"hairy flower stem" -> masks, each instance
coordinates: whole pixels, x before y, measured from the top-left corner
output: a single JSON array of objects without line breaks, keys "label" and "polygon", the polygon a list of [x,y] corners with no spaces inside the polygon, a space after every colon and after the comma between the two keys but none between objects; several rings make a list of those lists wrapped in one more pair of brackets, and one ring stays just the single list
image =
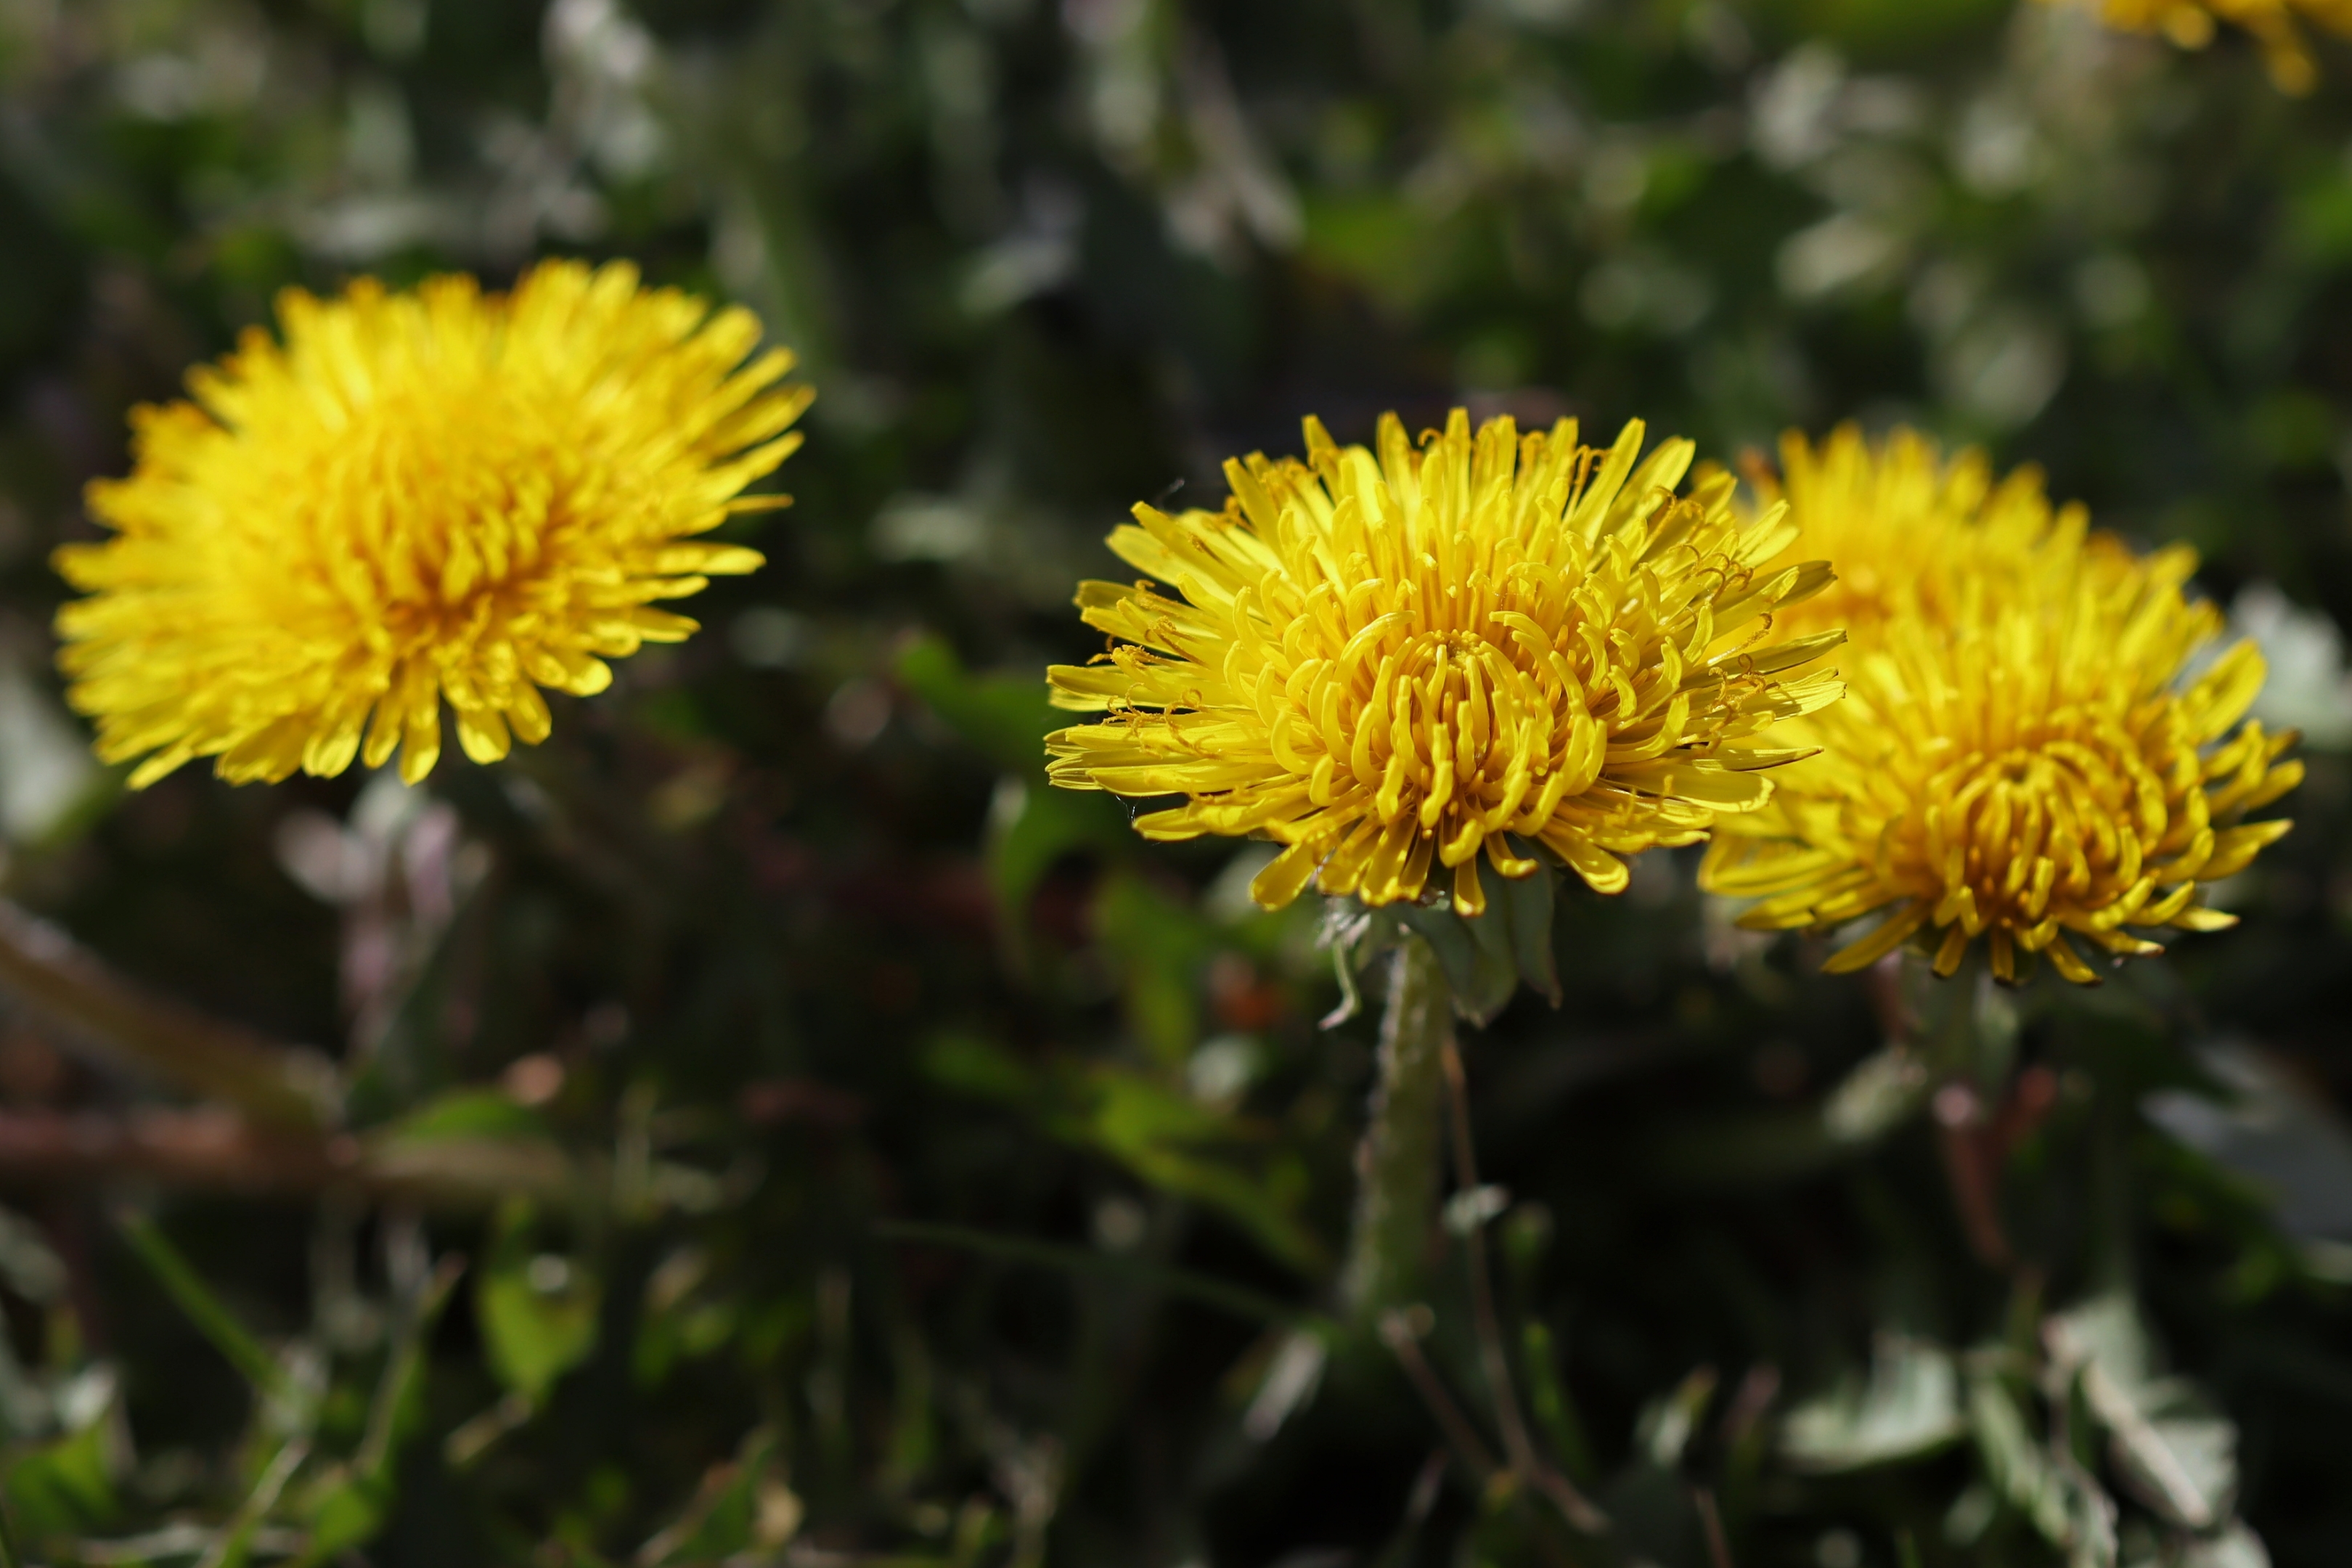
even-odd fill
[{"label": "hairy flower stem", "polygon": [[1919,954],[1908,952],[1902,957],[1902,988],[1920,1022],[1919,1034],[1942,1080],[1930,1101],[1939,1155],[1955,1208],[1972,1251],[1986,1266],[2006,1272],[2017,1265],[2000,1216],[2000,1167],[2007,1147],[1995,1117],[2013,1064],[2014,1032],[1984,1015],[1984,976],[1970,963],[1954,979],[1938,979]]},{"label": "hairy flower stem", "polygon": [[1409,935],[1393,957],[1378,1057],[1378,1078],[1370,1107],[1370,1121],[1357,1152],[1358,1194],[1348,1257],[1341,1280],[1342,1305],[1349,1320],[1361,1325],[1376,1324],[1383,1311],[1406,1304],[1421,1281],[1440,1182],[1444,1080],[1442,1059],[1452,1040],[1452,995],[1436,953],[1423,939]]}]

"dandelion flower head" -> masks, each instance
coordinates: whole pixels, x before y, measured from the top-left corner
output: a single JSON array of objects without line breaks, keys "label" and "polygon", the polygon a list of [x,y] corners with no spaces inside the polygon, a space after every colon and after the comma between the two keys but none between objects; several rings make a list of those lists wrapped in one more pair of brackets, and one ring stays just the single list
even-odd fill
[{"label": "dandelion flower head", "polygon": [[698,540],[732,515],[782,500],[740,494],[793,451],[807,391],[783,381],[793,358],[782,349],[753,355],[761,332],[750,312],[641,285],[634,268],[547,262],[508,296],[483,293],[468,277],[442,277],[399,294],[363,279],[332,300],[289,290],[278,303],[284,341],[252,329],[233,353],[189,376],[190,400],[133,411],[134,471],[90,486],[88,509],[112,537],[58,551],[57,568],[84,596],[58,612],[71,702],[95,720],[103,761],[140,761],[130,780],[138,788],[201,756],[237,783],[381,765],[399,748],[403,777],[420,781],[439,758],[445,699],[467,755],[484,763],[547,736],[551,720],[540,688],[588,696],[610,684],[608,660],[688,635],[697,623],[656,606],[761,564],[753,550]]},{"label": "dandelion flower head", "polygon": [[2313,89],[2317,74],[2298,20],[2311,22],[2352,37],[2352,0],[2088,0],[2109,26],[2131,31],[2162,35],[2179,47],[2201,49],[2212,39],[2216,22],[2227,22],[2252,33],[2263,50],[2273,81],[2283,91],[2302,95]]},{"label": "dandelion flower head", "polygon": [[[2243,719],[2265,676],[2262,657],[2251,642],[2213,652],[2222,622],[2214,607],[2184,593],[2197,560],[2185,547],[2137,557],[2112,538],[2057,529],[2021,554],[1960,552],[1936,615],[1900,616],[1859,632],[1843,659],[1847,700],[1790,727],[1822,752],[1783,772],[1772,801],[1717,834],[1701,877],[1710,891],[1759,900],[1740,919],[1750,929],[1831,931],[1877,913],[1879,923],[1831,957],[1830,972],[1855,971],[1913,941],[1931,953],[1937,973],[1951,975],[1980,937],[1996,976],[2012,981],[2041,953],[2069,981],[2095,983],[2091,957],[2145,955],[2162,948],[2129,928],[2212,931],[2234,921],[2203,902],[2207,886],[2242,868],[2290,824],[2244,819],[2301,782],[2302,764],[2282,757],[2295,737]],[[1853,562],[1899,555],[1908,542],[1891,527],[1878,540],[1848,539]],[[1878,462],[1899,461],[1900,443],[1871,453]]]},{"label": "dandelion flower head", "polygon": [[2087,514],[2079,504],[2053,508],[2038,468],[2021,468],[1996,482],[1987,455],[1972,447],[1948,457],[1928,437],[1902,427],[1875,442],[1849,424],[1816,446],[1797,431],[1782,437],[1779,473],[1759,465],[1749,475],[1753,488],[1767,502],[1785,499],[1802,532],[1784,559],[1791,564],[1798,553],[1828,559],[1837,577],[1824,591],[1777,615],[1777,628],[1788,635],[1842,627],[1856,646],[1867,643],[1892,623],[1917,617],[1946,621],[1956,608],[1958,585],[2001,574],[2025,575],[2044,562],[2064,558],[2066,542],[2081,542],[2087,531]]},{"label": "dandelion flower head", "polygon": [[1746,521],[1733,510],[1734,479],[1717,472],[1677,497],[1695,454],[1688,441],[1668,441],[1642,459],[1643,425],[1633,422],[1606,451],[1580,445],[1573,420],[1523,437],[1507,417],[1473,429],[1461,410],[1415,444],[1393,415],[1381,419],[1375,449],[1339,446],[1309,417],[1304,461],[1252,457],[1224,465],[1232,494],[1222,510],[1168,515],[1146,505],[1108,542],[1151,582],[1085,584],[1076,603],[1115,645],[1089,665],[1051,670],[1055,703],[1108,716],[1047,738],[1054,783],[1134,797],[1187,797],[1136,822],[1153,839],[1260,833],[1286,846],[1251,889],[1261,904],[1284,906],[1309,884],[1380,906],[1447,887],[1463,914],[1481,914],[1480,857],[1510,878],[1538,871],[1538,846],[1604,893],[1626,886],[1624,855],[1700,840],[1719,816],[1759,808],[1772,791],[1762,771],[1804,753],[1770,742],[1769,727],[1835,700],[1835,672],[1782,673],[1816,660],[1839,634],[1775,642],[1770,617],[1829,581],[1822,562],[1762,570],[1795,537],[1784,506]]}]

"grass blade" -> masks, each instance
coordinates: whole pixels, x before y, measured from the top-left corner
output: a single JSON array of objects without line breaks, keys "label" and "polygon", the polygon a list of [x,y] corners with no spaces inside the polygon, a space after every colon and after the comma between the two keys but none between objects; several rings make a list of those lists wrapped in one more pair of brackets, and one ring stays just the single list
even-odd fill
[{"label": "grass blade", "polygon": [[1327,1317],[1246,1289],[1191,1272],[1131,1259],[1108,1257],[1070,1247],[950,1225],[909,1222],[884,1222],[874,1232],[881,1239],[951,1247],[1045,1268],[1121,1279],[1199,1301],[1238,1316],[1326,1332],[1336,1331],[1336,1324]]}]

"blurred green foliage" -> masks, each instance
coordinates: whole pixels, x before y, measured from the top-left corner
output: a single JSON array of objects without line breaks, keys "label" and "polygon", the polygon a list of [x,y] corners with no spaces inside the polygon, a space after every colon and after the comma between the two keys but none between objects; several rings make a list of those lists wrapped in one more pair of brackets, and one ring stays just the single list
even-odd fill
[{"label": "blurred green foliage", "polygon": [[[2337,49],[2314,98],[2279,98],[2242,38],[2186,57],[2054,5],[1938,0],[0,0],[0,811],[8,889],[152,990],[325,1055],[336,1142],[260,1135],[14,1007],[0,1016],[2,1494],[32,1562],[1278,1565],[2336,1564],[2352,1557],[2352,1140],[2345,1130],[2351,704],[2336,625],[2352,613],[2352,60]],[[1370,1070],[1370,1021],[1317,1026],[1339,995],[1311,912],[1251,910],[1252,846],[1143,847],[1111,801],[1044,787],[1042,666],[1091,651],[1066,600],[1131,501],[1216,502],[1223,456],[1291,449],[1305,412],[1359,439],[1386,406],[1426,425],[1454,403],[1607,429],[1636,414],[1724,458],[1851,416],[1987,442],[2140,542],[2186,538],[2274,668],[2263,712],[2312,738],[2294,838],[2226,890],[2246,921],[2082,997],[2033,989],[1969,1022],[2000,1060],[1979,1119],[1932,1098],[1892,983],[1821,980],[1816,950],[1741,935],[1660,855],[1620,900],[1563,895],[1551,934],[1563,1005],[1525,994],[1466,1047],[1484,1181],[1450,1201],[1419,1363],[1492,1430],[1464,1242],[1487,1227],[1504,1348],[1538,1444],[1614,1521],[1597,1541],[1458,1453],[1397,1357],[1327,1320]],[[49,546],[87,533],[78,487],[124,466],[123,414],[268,317],[276,289],[465,267],[499,280],[548,252],[634,257],[656,278],[753,304],[820,389],[786,511],[746,527],[772,564],[694,601],[702,636],[637,658],[533,755],[408,791],[361,776],[233,793],[192,770],[133,796],[91,765],[48,670]]]}]

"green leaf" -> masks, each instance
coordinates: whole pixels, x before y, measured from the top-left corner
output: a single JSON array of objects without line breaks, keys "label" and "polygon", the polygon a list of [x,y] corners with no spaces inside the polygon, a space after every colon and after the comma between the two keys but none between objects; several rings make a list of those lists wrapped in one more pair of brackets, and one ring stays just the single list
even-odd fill
[{"label": "green leaf", "polygon": [[1202,1037],[1200,994],[1202,974],[1219,941],[1219,933],[1187,904],[1179,902],[1143,878],[1118,872],[1106,878],[1093,903],[1097,935],[1119,962],[1128,1021],[1155,1062],[1172,1068],[1187,1061]]},{"label": "green leaf", "polygon": [[119,1516],[121,1505],[115,1485],[115,1452],[107,1418],[117,1396],[110,1382],[102,1398],[86,1401],[81,1426],[62,1438],[15,1453],[0,1466],[0,1486],[16,1527],[37,1542],[104,1527]]},{"label": "green leaf", "polygon": [[1591,1485],[1596,1473],[1591,1447],[1559,1366],[1553,1337],[1544,1323],[1530,1321],[1525,1326],[1522,1343],[1530,1391],[1530,1405],[1566,1475],[1580,1485]]},{"label": "green leaf", "polygon": [[544,1120],[504,1093],[490,1089],[465,1089],[441,1096],[390,1125],[377,1130],[378,1140],[414,1145],[453,1140],[551,1139],[551,1132]]},{"label": "green leaf", "polygon": [[1647,1404],[1637,1421],[1636,1442],[1653,1466],[1662,1470],[1672,1470],[1681,1463],[1685,1451],[1715,1394],[1719,1379],[1715,1368],[1702,1365],[1690,1372],[1670,1394]]},{"label": "green leaf", "polygon": [[950,1033],[936,1037],[922,1054],[921,1064],[925,1076],[944,1088],[970,1095],[1015,1105],[1034,1103],[1033,1097],[1039,1091],[1038,1076],[1027,1065],[990,1042],[968,1035]]},{"label": "green leaf", "polygon": [[511,1203],[500,1215],[488,1258],[477,1279],[476,1309],[491,1370],[505,1388],[538,1406],[557,1380],[592,1353],[597,1340],[600,1292],[593,1278],[577,1261],[538,1251],[530,1245],[531,1215],[528,1205]]},{"label": "green leaf", "polygon": [[58,1300],[65,1290],[67,1278],[63,1264],[49,1247],[36,1226],[13,1211],[0,1207],[0,1280],[30,1301],[45,1304]]},{"label": "green leaf", "polygon": [[[1557,874],[1549,867],[1525,878],[1506,878],[1496,870],[1490,858],[1480,857],[1479,874],[1488,905],[1483,922],[1494,922],[1494,931],[1481,931],[1482,938],[1501,937],[1520,981],[1557,1007],[1563,999],[1557,973],[1551,933],[1558,883]],[[1511,847],[1524,855],[1528,847],[1513,840]]]},{"label": "green leaf", "polygon": [[1319,1274],[1328,1263],[1325,1247],[1295,1215],[1307,1186],[1305,1170],[1295,1152],[1276,1149],[1261,1153],[1246,1169],[1237,1129],[1231,1121],[1137,1073],[1107,1065],[1097,1068],[1087,1079],[1094,1099],[1084,1117],[1086,1140],[1160,1190],[1198,1201],[1235,1221],[1277,1258],[1304,1273]]},{"label": "green leaf", "polygon": [[1851,1381],[1791,1410],[1782,1425],[1780,1446],[1782,1456],[1795,1468],[1832,1474],[1910,1459],[1937,1451],[1966,1435],[1969,1426],[1961,1410],[1960,1376],[1953,1358],[1941,1348],[1905,1336],[1882,1333],[1874,1343],[1872,1367],[1866,1381]]},{"label": "green leaf", "polygon": [[274,1399],[287,1393],[283,1372],[276,1359],[240,1324],[147,1215],[127,1213],[118,1220],[121,1231],[173,1301],[210,1343],[260,1393]]},{"label": "green leaf", "polygon": [[299,1563],[309,1566],[328,1562],[343,1553],[362,1547],[383,1530],[397,1495],[388,1476],[335,1472],[327,1488],[311,1505],[310,1537]]},{"label": "green leaf", "polygon": [[1623,1556],[1612,1555],[1607,1561],[1633,1564],[1645,1562],[1679,1564],[1702,1563],[1704,1526],[1694,1500],[1695,1493],[1681,1467],[1685,1453],[1717,1391],[1718,1377],[1713,1367],[1696,1367],[1672,1390],[1645,1402],[1636,1420],[1633,1453],[1604,1486],[1596,1500],[1610,1521],[1612,1538]]},{"label": "green leaf", "polygon": [[1386,911],[1393,920],[1428,942],[1444,973],[1455,1013],[1467,1021],[1483,1026],[1499,1013],[1516,993],[1520,975],[1506,935],[1498,926],[1491,937],[1478,930],[1492,914],[1476,921],[1467,920],[1451,908],[1430,905],[1395,905]]},{"label": "green leaf", "polygon": [[1123,816],[1111,796],[1099,793],[1058,789],[1022,774],[1008,773],[1001,779],[991,809],[986,854],[989,879],[1004,930],[1017,939],[1026,937],[1028,906],[1041,879],[1063,856],[1082,847],[1124,846],[1132,839]]},{"label": "green leaf", "polygon": [[[1464,916],[1449,902],[1392,906],[1384,911],[1390,920],[1426,940],[1436,953],[1451,989],[1457,1016],[1483,1026],[1507,1005],[1522,983],[1558,1006],[1561,997],[1551,937],[1558,877],[1549,866],[1526,878],[1505,878],[1482,858],[1479,873],[1487,908],[1476,918]],[[1389,944],[1365,943],[1365,959]],[[1513,841],[1514,848],[1524,855],[1528,847]]]},{"label": "green leaf", "polygon": [[1827,1096],[1821,1110],[1822,1126],[1832,1140],[1843,1144],[1871,1144],[1904,1123],[1926,1105],[1932,1078],[1927,1064],[1909,1045],[1897,1042],[1872,1055],[1855,1066]]},{"label": "green leaf", "polygon": [[1051,707],[1042,679],[1026,676],[975,677],[965,670],[950,647],[935,637],[911,643],[898,658],[897,674],[961,740],[989,758],[1006,775],[991,807],[986,856],[990,881],[1016,962],[1025,962],[1025,910],[1038,882],[1057,858],[1078,847],[1124,846],[1132,841],[1125,816],[1112,797],[1100,793],[1054,789],[1045,784],[1044,736],[1076,718]]},{"label": "green leaf", "polygon": [[1304,206],[1306,248],[1318,263],[1363,288],[1388,309],[1409,313],[1415,310],[1461,272],[1468,249],[1456,224],[1433,223],[1409,202],[1384,189],[1360,193],[1310,192]]},{"label": "green leaf", "polygon": [[2147,1095],[2141,1103],[2142,1113],[2172,1139],[2235,1177],[2274,1217],[2278,1227],[2299,1241],[2341,1237],[2352,1230],[2352,1129],[2334,1108],[2264,1053],[2243,1044],[2221,1043],[2198,1048],[2195,1062],[2209,1084],[2194,1089],[2170,1087]]},{"label": "green leaf", "polygon": [[2070,1527],[2063,1490],[2052,1466],[2035,1442],[2012,1394],[1996,1376],[1979,1375],[1969,1381],[1969,1420],[1988,1477],[1998,1493],[2027,1518],[2045,1539],[2062,1546],[2069,1537]]},{"label": "green leaf", "polygon": [[1052,708],[1042,675],[1018,677],[976,677],[966,671],[952,648],[942,638],[924,637],[905,647],[897,663],[897,674],[959,737],[992,759],[999,768],[1043,784],[1045,774],[1044,735],[1079,718]]},{"label": "green leaf", "polygon": [[925,1074],[943,1086],[1020,1109],[1064,1142],[1101,1152],[1162,1191],[1202,1204],[1235,1222],[1276,1258],[1303,1273],[1318,1273],[1328,1257],[1321,1241],[1296,1216],[1308,1189],[1305,1166],[1296,1151],[1269,1146],[1264,1132],[1180,1093],[1144,1073],[1108,1064],[1032,1068],[990,1043],[957,1034],[937,1038],[924,1056]]},{"label": "green leaf", "polygon": [[875,1234],[883,1239],[955,1247],[1057,1271],[1101,1276],[1134,1283],[1171,1295],[1186,1297],[1246,1319],[1302,1327],[1323,1334],[1336,1334],[1338,1329],[1328,1318],[1239,1286],[1129,1256],[1092,1251],[1029,1238],[948,1225],[893,1221],[876,1226]]},{"label": "green leaf", "polygon": [[1998,1493],[2022,1514],[2045,1540],[2067,1552],[2070,1568],[2114,1568],[2117,1554],[2114,1506],[2079,1468],[2061,1464],[2036,1442],[2014,1395],[1997,1375],[1981,1372],[1969,1379],[1969,1420],[1989,1479]]},{"label": "green leaf", "polygon": [[2208,1531],[2230,1518],[2237,1493],[2236,1428],[2200,1391],[2184,1380],[2155,1376],[2155,1353],[2136,1304],[2127,1294],[2109,1292],[2050,1320],[2044,1331],[2053,1359],[2077,1372],[2086,1405],[2108,1436],[2116,1472],[2127,1489],[2168,1522],[2190,1531]]},{"label": "green leaf", "polygon": [[2178,1568],[2271,1568],[2272,1559],[2259,1535],[2242,1521],[2234,1521],[2216,1536],[2189,1541],[2181,1549]]}]

